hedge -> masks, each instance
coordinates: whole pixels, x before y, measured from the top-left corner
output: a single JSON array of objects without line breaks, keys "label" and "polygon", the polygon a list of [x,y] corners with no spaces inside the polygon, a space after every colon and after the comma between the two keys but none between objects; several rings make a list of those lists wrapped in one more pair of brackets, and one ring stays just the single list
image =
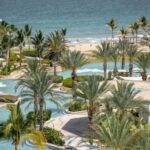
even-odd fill
[{"label": "hedge", "polygon": [[22,51],[22,55],[25,56],[33,57],[37,57],[38,55],[37,51],[33,50],[24,50],[26,51]]},{"label": "hedge", "polygon": [[[72,79],[71,78],[67,78],[63,80],[63,86],[70,88],[72,88]],[[78,76],[77,78],[77,82],[87,81],[89,76]],[[97,77],[99,81],[102,81],[104,78],[101,76],[97,75],[96,77]]]},{"label": "hedge", "polygon": [[[43,120],[44,122],[50,119],[51,117],[52,111],[50,109],[46,109],[48,110],[43,111]],[[32,123],[34,122],[35,116],[34,112],[29,112],[26,117],[27,121],[27,122]],[[38,112],[37,115],[37,123],[40,124],[40,112]]]},{"label": "hedge", "polygon": [[78,99],[76,100],[71,102],[69,106],[68,110],[74,112],[86,110],[86,102],[80,99]]},{"label": "hedge", "polygon": [[45,127],[43,130],[44,135],[48,143],[54,144],[59,146],[63,146],[65,143],[65,141],[61,138],[63,138],[63,134],[61,132],[51,128]]}]

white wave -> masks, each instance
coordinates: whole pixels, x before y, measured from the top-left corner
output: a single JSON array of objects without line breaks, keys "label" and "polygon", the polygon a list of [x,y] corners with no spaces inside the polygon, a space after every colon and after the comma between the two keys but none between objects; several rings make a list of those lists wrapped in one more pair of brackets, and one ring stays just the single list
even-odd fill
[{"label": "white wave", "polygon": [[1,82],[0,83],[0,87],[6,87],[7,85]]}]

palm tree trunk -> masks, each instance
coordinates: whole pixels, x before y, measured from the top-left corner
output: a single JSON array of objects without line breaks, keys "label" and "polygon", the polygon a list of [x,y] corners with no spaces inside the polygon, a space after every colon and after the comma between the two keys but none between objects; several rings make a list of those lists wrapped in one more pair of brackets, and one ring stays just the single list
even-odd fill
[{"label": "palm tree trunk", "polygon": [[117,76],[118,69],[117,66],[117,62],[115,62],[113,71],[114,77]]},{"label": "palm tree trunk", "polygon": [[19,150],[19,145],[15,143],[15,150]]},{"label": "palm tree trunk", "polygon": [[57,67],[55,63],[54,64],[54,76],[57,76]]},{"label": "palm tree trunk", "polygon": [[125,55],[123,53],[122,60],[122,65],[121,69],[125,69]]},{"label": "palm tree trunk", "polygon": [[38,130],[43,131],[43,106],[44,98],[41,98],[40,101],[40,129]]},{"label": "palm tree trunk", "polygon": [[104,74],[104,80],[108,79],[107,78],[107,62],[104,62],[103,66]]},{"label": "palm tree trunk", "polygon": [[114,32],[112,28],[112,40],[114,37]]},{"label": "palm tree trunk", "polygon": [[88,112],[88,116],[90,127],[92,124],[93,114],[93,110],[91,109],[89,109]]},{"label": "palm tree trunk", "polygon": [[21,69],[22,61],[22,46],[20,44],[19,48],[20,56],[20,62],[19,65]]},{"label": "palm tree trunk", "polygon": [[10,48],[7,49],[6,58],[6,66],[8,72],[9,62],[10,52]]},{"label": "palm tree trunk", "polygon": [[76,100],[77,96],[76,95],[76,88],[77,76],[75,70],[73,70],[72,73],[72,95],[74,100]]},{"label": "palm tree trunk", "polygon": [[37,119],[38,107],[37,97],[35,95],[34,100],[34,114],[35,112],[34,119],[34,126],[36,130]]},{"label": "palm tree trunk", "polygon": [[141,74],[143,81],[146,81],[147,79],[147,73],[145,71],[141,73]]},{"label": "palm tree trunk", "polygon": [[137,42],[138,31],[136,31],[136,44]]},{"label": "palm tree trunk", "polygon": [[129,74],[131,78],[133,74],[133,64],[131,62],[129,65]]}]

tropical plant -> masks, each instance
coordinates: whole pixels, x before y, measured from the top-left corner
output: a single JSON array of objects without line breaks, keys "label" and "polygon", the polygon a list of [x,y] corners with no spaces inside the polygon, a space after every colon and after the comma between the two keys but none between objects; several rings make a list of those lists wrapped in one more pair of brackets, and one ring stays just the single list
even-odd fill
[{"label": "tropical plant", "polygon": [[138,54],[139,53],[136,46],[132,45],[130,46],[129,47],[126,52],[127,52],[127,56],[129,57],[129,73],[130,77],[132,77],[133,71],[133,64],[134,60]]},{"label": "tropical plant", "polygon": [[31,41],[30,37],[32,32],[32,27],[30,27],[27,23],[24,27],[23,31],[26,44],[28,45],[30,51],[30,39]]},{"label": "tropical plant", "polygon": [[[111,89],[112,89],[111,92],[112,97],[111,95],[108,99],[107,97],[107,103],[109,100],[109,104],[114,108],[116,108],[118,113],[122,115],[121,116],[125,114],[125,113],[129,111],[129,113],[131,109],[135,109],[137,108],[142,111],[146,113],[149,111],[144,107],[144,105],[146,102],[147,101],[142,101],[141,98],[138,97],[138,95],[140,91],[139,91],[134,87],[134,83],[129,83],[121,81],[120,83],[118,80],[117,85],[113,85]],[[105,102],[105,99],[104,100]]]},{"label": "tropical plant", "polygon": [[150,64],[150,55],[146,53],[140,53],[135,60],[135,62],[137,65],[137,66],[143,70],[141,74],[143,80],[146,80],[147,78],[147,69],[149,68]]},{"label": "tropical plant", "polygon": [[42,58],[40,57],[42,57],[42,53],[44,49],[44,38],[43,34],[41,30],[37,31],[36,32],[36,33],[34,37],[31,37],[32,41],[32,43],[35,47],[35,48],[38,53],[38,57]]},{"label": "tropical plant", "polygon": [[[140,26],[138,22],[135,22],[131,24],[130,27],[129,27],[133,34],[135,33],[136,37],[136,42],[137,44],[138,32]],[[134,37],[133,36],[133,38],[134,38]]]},{"label": "tropical plant", "polygon": [[116,21],[113,19],[111,19],[110,22],[106,23],[111,30],[112,34],[112,40],[114,37],[114,30],[118,27],[116,25]]},{"label": "tropical plant", "polygon": [[50,143],[60,146],[62,146],[66,143],[65,142],[62,138],[63,138],[63,134],[59,131],[56,130],[52,128],[45,127],[43,130],[43,133],[46,138],[47,142]]},{"label": "tropical plant", "polygon": [[9,65],[10,51],[11,49],[14,45],[14,37],[13,39],[12,35],[8,34],[10,35],[5,35],[2,40],[1,43],[2,49],[4,49],[5,53],[6,63],[6,67],[7,71],[6,69],[7,73],[9,70]]},{"label": "tropical plant", "polygon": [[45,149],[44,148],[44,142],[45,140],[42,134],[38,131],[34,131],[31,124],[27,124],[26,120],[24,118],[20,108],[20,104],[18,102],[17,106],[13,105],[7,105],[7,109],[10,111],[10,115],[7,121],[3,123],[0,129],[0,136],[1,140],[3,139],[7,139],[12,141],[12,142],[15,146],[15,150],[19,150],[19,146],[22,140],[30,140],[35,144],[37,145],[39,150]]},{"label": "tropical plant", "polygon": [[126,117],[121,118],[121,119],[115,115],[110,115],[112,116],[107,116],[105,120],[99,124],[97,124],[97,123],[93,125],[93,128],[96,134],[96,136],[99,142],[98,144],[102,144],[107,148],[109,148],[115,150],[126,150],[133,149],[133,144],[135,141],[137,137],[140,133],[140,131],[136,129],[135,125]]},{"label": "tropical plant", "polygon": [[57,76],[57,72],[56,68],[57,66],[57,62],[58,62],[62,52],[65,50],[66,46],[65,36],[66,34],[66,29],[62,29],[61,31],[55,31],[55,32],[50,34],[47,38],[45,43],[46,47],[44,53],[45,56],[48,56],[48,58],[53,60],[54,70],[54,76]]},{"label": "tropical plant", "polygon": [[[51,80],[51,77],[45,69],[41,69],[43,70],[39,71],[33,79],[33,80],[35,84],[36,86],[37,84],[37,90],[39,102],[40,118],[40,130],[43,131],[43,110],[45,102],[45,96],[49,96],[48,95],[52,96],[53,92],[53,88],[56,86],[53,84],[53,80]],[[52,98],[49,99],[56,104],[57,104],[57,106],[59,105],[57,101],[58,100],[56,100]]]},{"label": "tropical plant", "polygon": [[148,22],[146,17],[144,16],[142,16],[139,20],[139,24],[141,28],[145,31],[148,25]]},{"label": "tropical plant", "polygon": [[90,122],[90,124],[93,118],[93,116],[97,109],[100,105],[101,101],[100,102],[100,98],[106,94],[108,92],[109,88],[108,89],[109,84],[106,82],[100,82],[96,76],[89,76],[87,81],[84,81],[79,84],[77,90],[77,96],[81,98],[86,101],[88,116]]},{"label": "tropical plant", "polygon": [[110,59],[110,51],[112,47],[111,48],[110,43],[106,42],[102,42],[100,46],[99,44],[97,47],[97,50],[93,51],[93,56],[96,57],[96,58],[101,60],[102,58],[103,62],[104,76],[105,81],[107,78],[107,61],[109,57]]},{"label": "tropical plant", "polygon": [[24,76],[21,77],[18,82],[15,88],[17,89],[15,90],[20,90],[20,92],[19,96],[23,98],[22,99],[21,103],[25,103],[24,102],[28,103],[28,106],[33,103],[34,103],[34,111],[35,115],[34,120],[34,125],[36,129],[37,118],[36,115],[37,117],[38,107],[38,86],[35,82],[36,74],[37,76],[38,72],[40,72],[42,68],[37,61],[32,61],[34,62],[29,63],[27,69],[26,67]]},{"label": "tropical plant", "polygon": [[110,52],[110,55],[114,62],[114,67],[113,72],[114,76],[117,76],[118,70],[117,66],[117,62],[120,56],[120,52],[119,51],[118,46],[115,46],[114,48],[113,46]]},{"label": "tropical plant", "polygon": [[60,58],[59,64],[64,68],[67,69],[72,70],[71,76],[72,78],[72,84],[73,94],[73,98],[76,99],[76,88],[77,76],[76,72],[77,68],[78,68],[88,63],[88,62],[85,56],[79,51],[66,51],[65,54],[64,52]]},{"label": "tropical plant", "polygon": [[118,44],[117,45],[118,49],[119,49],[122,61],[121,64],[122,62],[121,66],[121,69],[125,69],[125,60],[126,52],[129,46],[129,43],[125,40],[119,40]]},{"label": "tropical plant", "polygon": [[17,31],[17,36],[16,34],[15,40],[16,44],[19,48],[20,62],[20,66],[21,68],[22,58],[22,51],[24,44],[25,46],[25,41],[23,33],[23,30],[21,29]]},{"label": "tropical plant", "polygon": [[119,32],[120,36],[121,34],[122,40],[126,40],[125,39],[128,33],[128,29],[127,31],[124,27],[122,27]]}]

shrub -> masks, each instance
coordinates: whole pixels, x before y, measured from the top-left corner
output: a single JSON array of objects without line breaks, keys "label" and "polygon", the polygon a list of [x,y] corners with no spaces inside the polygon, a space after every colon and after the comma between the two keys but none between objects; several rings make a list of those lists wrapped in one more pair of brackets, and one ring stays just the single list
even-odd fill
[{"label": "shrub", "polygon": [[63,82],[63,86],[70,88],[72,88],[72,79],[70,78],[66,78],[68,79],[64,79]]},{"label": "shrub", "polygon": [[10,53],[10,61],[17,62],[20,60],[20,59],[16,53]]},{"label": "shrub", "polygon": [[[70,88],[72,88],[72,79],[71,78],[67,78],[63,80],[63,86]],[[88,80],[88,76],[78,76],[77,78],[77,82],[87,81]],[[97,77],[99,81],[103,81],[101,80],[105,79],[101,76],[97,75],[96,77]]]},{"label": "shrub", "polygon": [[61,138],[63,138],[63,134],[61,132],[51,128],[46,127],[46,128],[43,129],[43,132],[46,139],[48,143],[54,144],[59,146],[63,146],[65,143],[63,139]]},{"label": "shrub", "polygon": [[128,77],[128,72],[118,72],[118,76]]},{"label": "shrub", "polygon": [[[43,111],[43,120],[44,122],[50,119],[51,117],[52,112],[51,111],[50,109],[46,109],[48,110]],[[27,121],[27,122],[32,123],[34,122],[34,118],[35,118],[34,112],[29,112],[26,117]],[[37,115],[37,123],[40,124],[40,112],[38,112]]]},{"label": "shrub", "polygon": [[76,100],[71,102],[69,108],[68,107],[69,111],[70,111],[74,112],[86,110],[86,105],[84,101],[80,99],[78,99]]},{"label": "shrub", "polygon": [[33,50],[26,50],[22,52],[22,55],[25,56],[33,57],[37,57],[38,55],[37,51]]}]

